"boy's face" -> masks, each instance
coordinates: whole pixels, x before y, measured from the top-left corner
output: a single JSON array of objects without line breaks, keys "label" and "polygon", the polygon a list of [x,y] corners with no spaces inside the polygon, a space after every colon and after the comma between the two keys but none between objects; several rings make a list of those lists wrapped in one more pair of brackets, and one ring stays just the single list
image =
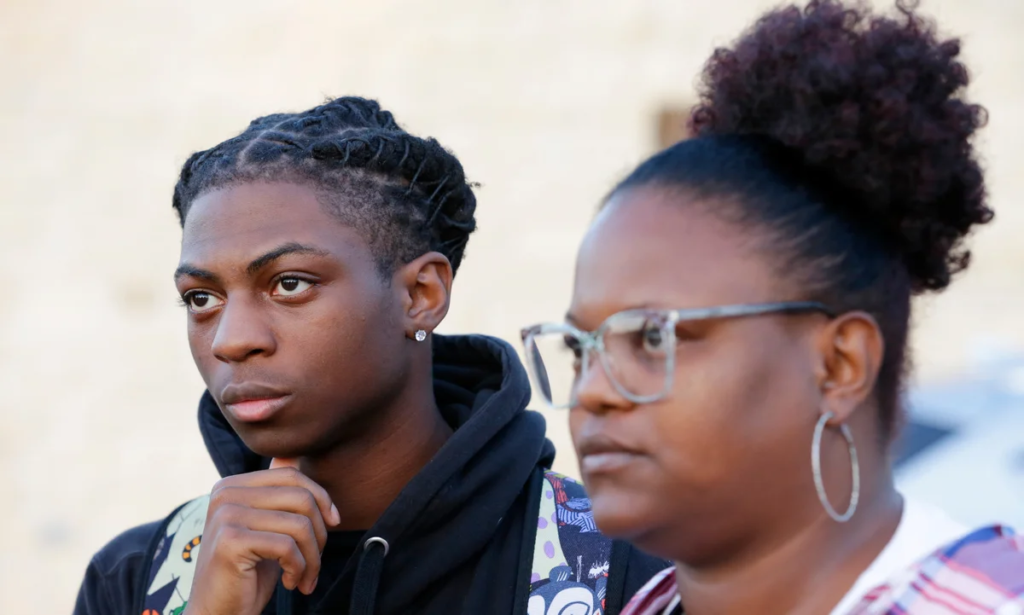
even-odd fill
[{"label": "boy's face", "polygon": [[289,183],[247,183],[208,192],[193,201],[184,224],[180,266],[174,279],[188,310],[188,336],[193,357],[208,388],[231,425],[251,449],[266,457],[298,457],[324,452],[347,439],[358,438],[374,421],[370,413],[399,395],[410,368],[400,302],[394,289],[381,277],[367,242],[355,231],[327,213],[311,188]]}]

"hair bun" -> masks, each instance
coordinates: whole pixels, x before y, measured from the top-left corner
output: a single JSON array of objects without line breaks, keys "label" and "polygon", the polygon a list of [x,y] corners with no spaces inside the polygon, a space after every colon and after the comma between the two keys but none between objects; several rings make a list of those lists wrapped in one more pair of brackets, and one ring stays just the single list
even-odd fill
[{"label": "hair bun", "polygon": [[960,244],[973,225],[988,222],[994,214],[987,206],[984,180],[970,137],[986,122],[985,110],[959,97],[969,80],[965,66],[957,60],[960,50],[959,40],[938,41],[933,24],[913,12],[916,6],[900,3],[896,17],[876,17],[862,4],[849,5],[836,0],[814,0],[803,9],[791,6],[768,13],[729,48],[717,49],[703,70],[700,103],[692,112],[691,127],[695,135],[761,135],[797,151],[807,169],[825,176],[847,196],[837,207],[866,227],[877,231],[889,247],[901,254],[916,290],[939,290],[948,285],[952,275],[968,266],[970,252]]}]

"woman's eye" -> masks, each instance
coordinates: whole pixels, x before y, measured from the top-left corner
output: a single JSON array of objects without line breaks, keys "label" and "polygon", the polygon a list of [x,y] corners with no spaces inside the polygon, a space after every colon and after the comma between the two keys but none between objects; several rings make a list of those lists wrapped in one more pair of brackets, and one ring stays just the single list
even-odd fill
[{"label": "woman's eye", "polygon": [[563,338],[563,342],[567,350],[571,352],[577,360],[581,358],[582,352],[582,346],[578,338],[572,335],[565,335]]},{"label": "woman's eye", "polygon": [[563,336],[564,349],[571,353],[573,369],[577,376],[579,375],[582,367],[582,358],[583,350],[581,342],[576,336],[567,334]]},{"label": "woman's eye", "polygon": [[314,285],[310,282],[297,277],[284,277],[279,280],[276,285],[272,294],[276,296],[294,296],[304,292]]},{"label": "woman's eye", "polygon": [[665,333],[661,327],[647,325],[641,332],[644,350],[651,353],[664,353],[667,341]]},{"label": "woman's eye", "polygon": [[202,291],[193,291],[185,295],[184,301],[189,310],[194,313],[201,313],[209,311],[223,304],[223,300],[208,292]]}]

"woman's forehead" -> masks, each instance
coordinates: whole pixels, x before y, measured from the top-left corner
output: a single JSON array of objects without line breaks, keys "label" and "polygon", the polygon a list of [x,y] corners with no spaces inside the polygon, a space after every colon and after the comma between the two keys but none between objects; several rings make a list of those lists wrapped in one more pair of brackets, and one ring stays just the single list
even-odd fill
[{"label": "woman's forehead", "polygon": [[758,238],[753,233],[710,214],[708,204],[698,204],[667,191],[647,188],[630,190],[612,197],[587,234],[579,252],[573,306],[574,312],[611,312],[641,306],[669,308],[701,307],[775,299],[771,294],[776,280],[770,264],[760,250],[755,249]]}]

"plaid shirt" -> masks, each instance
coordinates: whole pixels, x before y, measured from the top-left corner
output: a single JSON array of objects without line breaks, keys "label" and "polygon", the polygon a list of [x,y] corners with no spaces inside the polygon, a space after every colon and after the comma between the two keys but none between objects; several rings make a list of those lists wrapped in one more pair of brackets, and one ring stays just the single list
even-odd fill
[{"label": "plaid shirt", "polygon": [[[891,578],[889,582],[870,591],[848,615],[1024,615],[1024,537],[1005,527],[993,526],[979,529],[934,553],[903,572]],[[683,611],[673,605],[678,593],[674,569],[667,569],[657,575],[635,595],[620,615],[675,615]]]}]

